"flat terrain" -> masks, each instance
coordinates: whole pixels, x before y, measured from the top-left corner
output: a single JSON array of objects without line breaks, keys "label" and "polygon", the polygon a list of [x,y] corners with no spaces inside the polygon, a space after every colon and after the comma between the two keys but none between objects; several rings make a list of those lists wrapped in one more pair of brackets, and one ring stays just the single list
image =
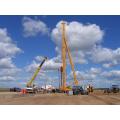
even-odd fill
[{"label": "flat terrain", "polygon": [[28,95],[21,95],[20,93],[6,92],[0,92],[0,104],[3,105],[10,105],[8,104],[13,105],[115,105],[119,104],[120,106],[120,93],[114,94],[113,93],[109,94],[104,94],[102,90],[102,92],[100,91],[95,91],[95,92],[88,95],[68,96],[67,95],[58,93],[54,94],[44,94]]}]

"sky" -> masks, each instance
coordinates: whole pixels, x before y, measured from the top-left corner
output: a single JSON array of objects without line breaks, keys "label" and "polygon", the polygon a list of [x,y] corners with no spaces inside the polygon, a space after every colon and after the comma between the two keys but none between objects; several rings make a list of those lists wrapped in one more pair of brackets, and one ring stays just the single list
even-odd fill
[{"label": "sky", "polygon": [[[74,60],[76,74],[80,85],[87,86],[85,85],[91,84],[95,87],[109,87],[113,84],[117,84],[120,85],[120,33],[119,35],[120,29],[120,16],[69,16],[61,16],[63,15],[57,16],[36,16],[38,15],[30,16],[2,16],[1,14],[0,19],[0,79],[0,87],[25,87],[27,82],[30,80],[33,74],[43,59],[44,55],[48,57],[48,59],[43,66],[39,74],[35,80],[35,84],[39,86],[46,84],[51,84],[54,86],[58,87],[59,85],[60,74],[58,70],[61,65],[61,22],[64,21],[66,22],[66,32],[68,45],[71,51],[73,62]],[[71,70],[68,57],[67,58],[67,85],[73,84],[73,76]]]}]

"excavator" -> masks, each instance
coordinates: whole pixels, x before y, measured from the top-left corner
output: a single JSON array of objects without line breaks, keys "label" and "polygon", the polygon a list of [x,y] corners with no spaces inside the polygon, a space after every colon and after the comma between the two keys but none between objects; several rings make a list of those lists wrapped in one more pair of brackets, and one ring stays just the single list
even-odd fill
[{"label": "excavator", "polygon": [[43,61],[41,63],[36,70],[31,79],[27,84],[26,86],[27,88],[26,89],[27,93],[37,93],[37,91],[38,91],[36,87],[33,83],[33,82],[37,76],[39,72],[41,69],[41,68],[47,59],[47,57],[44,57]]}]

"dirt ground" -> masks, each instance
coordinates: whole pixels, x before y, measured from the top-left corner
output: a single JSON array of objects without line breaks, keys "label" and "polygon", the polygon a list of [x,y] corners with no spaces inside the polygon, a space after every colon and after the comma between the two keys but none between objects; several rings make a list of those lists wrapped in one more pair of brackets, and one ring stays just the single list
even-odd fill
[{"label": "dirt ground", "polygon": [[20,93],[4,92],[0,92],[0,104],[3,105],[118,105],[116,104],[120,105],[120,93],[114,94],[113,93],[109,94],[104,94],[102,90],[102,92],[100,91],[93,91],[95,92],[88,95],[69,96],[64,94],[59,93],[51,94],[43,94],[27,95],[21,95]]}]

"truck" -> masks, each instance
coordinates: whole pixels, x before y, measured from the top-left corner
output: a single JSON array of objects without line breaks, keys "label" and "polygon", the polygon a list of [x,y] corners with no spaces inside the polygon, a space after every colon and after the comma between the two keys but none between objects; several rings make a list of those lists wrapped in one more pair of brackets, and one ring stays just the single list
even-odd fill
[{"label": "truck", "polygon": [[37,76],[39,72],[41,69],[41,68],[47,59],[47,57],[44,57],[43,61],[41,63],[38,67],[30,80],[27,84],[26,87],[27,87],[26,90],[27,93],[37,93],[38,91],[37,87],[33,84],[33,82]]},{"label": "truck", "polygon": [[80,86],[73,86],[72,91],[73,91],[73,95],[80,95],[78,94],[84,95],[88,95],[90,93],[86,90],[82,88],[84,87]]},{"label": "truck", "polygon": [[10,92],[20,92],[21,90],[21,88],[17,87],[12,87],[14,88],[10,88]]},{"label": "truck", "polygon": [[118,93],[120,90],[119,85],[113,85],[109,88],[106,88],[104,91],[104,93]]}]

